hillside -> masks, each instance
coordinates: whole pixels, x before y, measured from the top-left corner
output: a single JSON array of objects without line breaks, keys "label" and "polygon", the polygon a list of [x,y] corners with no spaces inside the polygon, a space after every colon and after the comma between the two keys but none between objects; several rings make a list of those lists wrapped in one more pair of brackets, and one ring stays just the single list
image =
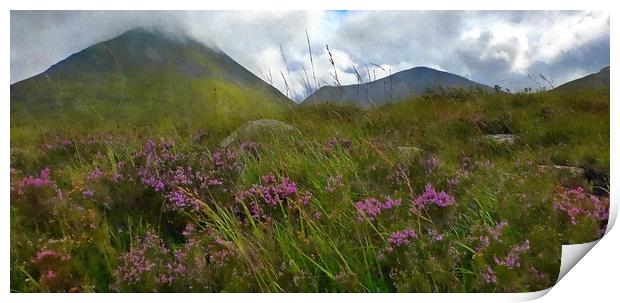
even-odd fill
[{"label": "hillside", "polygon": [[304,100],[303,104],[311,104],[323,102],[338,103],[350,103],[365,107],[376,105],[380,105],[392,102],[402,101],[407,98],[417,96],[428,91],[436,91],[442,89],[453,89],[457,88],[466,89],[480,89],[484,91],[492,91],[493,88],[467,79],[457,75],[425,67],[417,67],[399,72],[387,77],[366,83],[354,85],[347,85],[339,87],[333,86],[325,86],[321,88]]},{"label": "hillside", "polygon": [[243,118],[268,116],[294,104],[276,89],[261,80],[224,53],[186,37],[173,36],[158,31],[138,28],[124,33],[110,40],[99,43],[70,56],[54,65],[43,73],[11,85],[11,110],[14,115],[24,119],[14,119],[12,126],[18,126],[26,120],[35,119],[52,127],[73,112],[83,118],[74,125],[98,123],[108,124],[112,127],[128,125],[160,124],[161,119],[184,120],[193,119],[197,125],[209,122],[228,124]]},{"label": "hillside", "polygon": [[610,84],[610,67],[608,66],[600,70],[599,72],[591,74],[581,78],[573,80],[555,88],[554,91],[574,91],[592,89],[605,88],[605,87],[609,88]]}]

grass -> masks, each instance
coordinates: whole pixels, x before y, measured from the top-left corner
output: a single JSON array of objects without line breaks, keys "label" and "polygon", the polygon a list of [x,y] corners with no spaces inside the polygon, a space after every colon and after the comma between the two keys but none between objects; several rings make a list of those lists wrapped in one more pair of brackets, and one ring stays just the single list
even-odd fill
[{"label": "grass", "polygon": [[[608,198],[597,190],[609,188],[609,92],[601,90],[566,94],[551,91],[532,94],[485,94],[462,92],[431,94],[367,110],[336,104],[287,107],[261,101],[262,94],[217,82],[184,82],[182,87],[159,89],[159,93],[150,93],[157,81],[127,92],[126,99],[112,104],[94,95],[62,106],[62,110],[11,103],[11,290],[17,292],[61,291],[374,292],[515,292],[541,290],[554,284],[559,270],[561,244],[595,240],[606,223],[582,212],[575,223],[554,205],[566,191],[579,185],[586,189],[586,200],[594,196],[608,204]],[[231,146],[231,157],[218,166],[219,142],[246,121],[262,118],[277,119],[298,128],[300,135],[258,137],[250,150],[238,145]],[[412,200],[424,193],[427,183],[455,198],[454,205],[412,210]],[[255,187],[274,189],[288,177],[297,188],[271,206],[262,195],[241,199],[238,195]],[[377,218],[361,217],[355,203],[372,197],[384,202],[387,196],[401,199],[401,206],[381,210]],[[175,183],[173,173],[179,167],[192,167],[192,179],[199,173],[221,181],[222,185],[202,187],[195,180],[186,184]],[[587,175],[566,180],[553,172],[539,170],[539,164],[582,167]],[[42,185],[23,185],[26,176],[37,176],[46,166],[52,170],[50,180]],[[415,230],[417,237],[397,246],[389,239],[395,232],[407,228]],[[484,135],[500,133],[516,135],[516,142],[510,145],[491,142]],[[177,207],[170,194],[177,190],[195,206]],[[160,191],[147,184],[144,175],[162,177],[166,184]],[[343,183],[328,191],[329,178],[341,175]],[[165,91],[176,88],[175,96],[184,95],[181,101],[167,98]],[[495,240],[493,231],[503,220],[508,224]],[[516,257],[518,265],[501,265],[511,254]],[[260,177],[274,174],[276,184],[264,183]],[[151,166],[143,159],[159,159],[158,165]],[[529,250],[513,252],[527,241]],[[264,215],[253,215],[257,204]],[[153,139],[153,151],[149,151],[147,139]],[[303,193],[312,193],[306,205]],[[92,178],[97,167],[103,175]],[[42,257],[45,249],[54,253]],[[485,274],[490,268],[493,278]]]}]

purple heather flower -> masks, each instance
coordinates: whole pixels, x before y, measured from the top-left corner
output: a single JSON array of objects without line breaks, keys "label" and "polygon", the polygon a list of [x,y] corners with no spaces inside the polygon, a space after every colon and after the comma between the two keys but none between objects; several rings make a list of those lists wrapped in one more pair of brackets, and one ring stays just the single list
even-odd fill
[{"label": "purple heather flower", "polygon": [[92,171],[90,172],[87,179],[89,180],[87,181],[93,181],[99,179],[102,175],[103,177],[103,172],[97,167]]},{"label": "purple heather flower", "polygon": [[[583,217],[589,217],[600,222],[607,220],[609,216],[609,198],[600,198],[594,195],[587,194],[583,188],[578,187],[573,189],[563,190],[555,199],[554,204],[554,208],[558,211],[565,214],[570,218],[571,224],[576,225]],[[605,232],[606,227],[601,228],[601,235]]]},{"label": "purple heather flower", "polygon": [[310,202],[312,198],[312,193],[308,191],[306,191],[300,198],[300,203],[303,205],[308,205]]},{"label": "purple heather flower", "polygon": [[452,187],[456,187],[460,182],[460,180],[456,177],[453,178],[448,180],[448,185]]},{"label": "purple heather flower", "polygon": [[344,186],[341,175],[335,176],[337,177],[330,176],[327,178],[327,182],[326,191],[329,192],[334,192],[336,189]]},{"label": "purple heather flower", "polygon": [[494,240],[498,241],[503,230],[508,224],[508,222],[504,220],[502,220],[493,228],[489,228],[489,232],[491,236],[492,236]]},{"label": "purple heather flower", "polygon": [[364,217],[365,217],[372,221],[381,213],[382,205],[380,201],[374,198],[369,198],[355,203],[355,207],[358,213],[358,221],[362,222]]},{"label": "purple heather flower", "polygon": [[480,236],[479,238],[480,244],[474,249],[476,253],[482,253],[482,251],[486,250],[487,247],[488,249],[489,243],[489,238],[485,236]]},{"label": "purple heather flower", "polygon": [[207,182],[207,184],[211,186],[222,185],[223,183],[222,181],[215,178],[211,179],[210,178]]},{"label": "purple heather flower", "polygon": [[12,190],[15,190],[18,195],[23,195],[27,188],[36,188],[49,187],[55,190],[57,189],[55,182],[50,179],[51,170],[48,166],[40,172],[38,176],[29,176],[22,179],[16,182]]},{"label": "purple heather flower", "polygon": [[94,195],[94,190],[90,189],[86,190],[85,189],[82,193],[82,196],[85,198],[89,199],[93,197]]},{"label": "purple heather flower", "polygon": [[431,184],[427,184],[423,193],[419,196],[413,200],[413,206],[419,209],[425,209],[428,204],[434,204],[438,206],[443,208],[452,205],[455,201],[454,197],[450,195],[443,191],[437,193]]},{"label": "purple heather flower", "polygon": [[496,284],[497,280],[497,278],[494,272],[491,268],[492,267],[486,267],[482,272],[482,277],[485,282],[489,284]]},{"label": "purple heather flower", "polygon": [[282,180],[282,187],[284,190],[285,195],[295,194],[297,191],[297,187],[296,183],[292,182],[288,177],[284,177]]},{"label": "purple heather flower", "polygon": [[416,239],[418,237],[414,230],[409,228],[393,232],[388,238],[387,243],[386,251],[389,253],[393,251],[397,247],[408,245],[412,239]]},{"label": "purple heather flower", "polygon": [[55,272],[51,270],[48,270],[46,276],[47,279],[49,280],[53,279],[57,276]]},{"label": "purple heather flower", "polygon": [[392,199],[390,196],[387,196],[385,202],[382,207],[384,209],[390,209],[394,207],[402,205],[401,204],[401,200],[400,198],[396,199]]},{"label": "purple heather flower", "polygon": [[369,198],[355,203],[355,207],[358,213],[357,222],[363,222],[364,218],[366,218],[370,221],[374,221],[381,213],[384,210],[391,209],[401,204],[401,199],[392,199],[389,195],[383,203],[374,198]]},{"label": "purple heather flower", "polygon": [[431,155],[431,156],[425,158],[421,160],[422,164],[424,167],[426,173],[429,174],[433,172],[433,170],[439,166],[441,162],[439,158],[435,155]]},{"label": "purple heather flower", "polygon": [[432,228],[427,230],[428,234],[431,238],[432,239],[436,241],[440,241],[444,239],[444,235],[440,233],[435,229]]},{"label": "purple heather flower", "polygon": [[173,206],[177,209],[183,209],[187,204],[188,200],[184,193],[180,190],[177,189],[172,192],[168,195],[168,199],[172,202]]},{"label": "purple heather flower", "polygon": [[506,257],[502,259],[498,258],[494,255],[494,261],[497,265],[501,265],[512,269],[520,266],[519,258],[520,260],[520,255],[524,253],[530,249],[529,240],[525,240],[522,244],[518,244],[511,247],[511,249]]},{"label": "purple heather flower", "polygon": [[272,184],[276,182],[276,177],[272,174],[268,174],[261,177],[261,179],[262,183],[268,185],[268,184]]}]

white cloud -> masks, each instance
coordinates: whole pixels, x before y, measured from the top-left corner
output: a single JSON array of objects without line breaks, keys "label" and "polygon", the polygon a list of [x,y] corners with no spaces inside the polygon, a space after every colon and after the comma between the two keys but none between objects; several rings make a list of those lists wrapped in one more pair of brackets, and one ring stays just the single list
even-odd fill
[{"label": "white cloud", "polygon": [[[319,83],[333,83],[333,69],[324,45],[330,44],[340,84],[355,84],[358,80],[353,69],[354,65],[366,82],[368,72],[374,77],[380,78],[399,71],[421,65],[456,73],[486,84],[498,84],[516,89],[532,84],[526,75],[542,73],[554,79],[570,80],[570,76],[597,71],[604,65],[609,65],[609,13],[577,11],[499,11],[357,11],[343,14],[321,11],[171,11],[167,12],[109,11],[87,11],[83,12],[11,12],[11,82],[37,74],[71,54],[100,41],[113,37],[133,27],[155,25],[174,31],[182,31],[212,46],[216,46],[262,79],[271,70],[273,85],[286,93],[282,72],[287,78],[291,97],[302,98],[305,94],[306,73],[313,83],[305,31],[309,32],[314,61],[314,70]],[[288,63],[290,77],[281,57],[279,45],[281,45]],[[379,64],[383,69],[374,67],[370,63]]]}]

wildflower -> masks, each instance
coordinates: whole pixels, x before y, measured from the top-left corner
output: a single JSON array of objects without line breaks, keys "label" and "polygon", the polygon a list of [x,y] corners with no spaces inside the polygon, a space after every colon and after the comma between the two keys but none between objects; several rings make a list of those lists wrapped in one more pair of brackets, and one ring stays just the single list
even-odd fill
[{"label": "wildflower", "polygon": [[393,199],[389,196],[387,196],[384,204],[383,205],[383,209],[390,209],[394,207],[402,205],[401,204],[401,199]]},{"label": "wildflower", "polygon": [[342,187],[344,186],[341,175],[335,176],[337,177],[330,176],[327,178],[327,182],[326,191],[332,193],[330,192],[334,192],[336,189],[337,188]]},{"label": "wildflower", "polygon": [[308,205],[310,201],[312,198],[312,193],[308,191],[305,191],[303,195],[300,197],[300,201],[302,205]]},{"label": "wildflower", "polygon": [[170,193],[166,196],[167,198],[172,204],[173,209],[181,210],[185,208],[190,203],[191,199],[185,195],[183,191],[179,189],[175,189]]},{"label": "wildflower", "polygon": [[410,239],[417,238],[417,235],[414,230],[407,228],[406,229],[398,231],[392,233],[388,239],[388,244],[395,246],[402,246],[408,244]]},{"label": "wildflower", "polygon": [[13,190],[20,196],[24,194],[28,188],[36,188],[49,187],[55,190],[57,187],[54,181],[53,182],[50,178],[51,171],[49,167],[47,167],[40,172],[38,176],[29,176],[21,180],[17,181],[15,185],[13,186]]},{"label": "wildflower", "polygon": [[93,181],[99,179],[102,175],[103,177],[103,172],[97,167],[92,171],[90,172],[87,178],[88,181]]},{"label": "wildflower", "polygon": [[87,199],[89,199],[93,197],[94,195],[94,190],[90,189],[89,189],[82,191],[82,196]]},{"label": "wildflower", "polygon": [[519,244],[512,246],[508,254],[504,259],[500,259],[494,256],[494,261],[497,265],[501,265],[510,268],[520,267],[520,255],[524,253],[530,249],[529,240],[525,240],[522,244]]},{"label": "wildflower", "polygon": [[494,272],[490,267],[486,267],[482,272],[482,277],[484,281],[488,284],[496,284],[497,280],[497,278]]},{"label": "wildflower", "polygon": [[388,238],[387,243],[386,251],[389,253],[393,251],[397,247],[408,245],[412,239],[416,239],[418,237],[414,230],[409,228],[393,232]]},{"label": "wildflower", "polygon": [[215,178],[211,179],[210,178],[207,182],[207,184],[211,186],[221,185],[224,183],[220,180]]},{"label": "wildflower", "polygon": [[406,183],[408,179],[409,171],[405,165],[401,163],[398,163],[394,168],[394,177],[395,181],[397,184],[401,184]]},{"label": "wildflower", "polygon": [[46,278],[51,280],[52,279],[56,277],[56,273],[53,271],[52,270],[48,270],[47,275],[46,273]]},{"label": "wildflower", "polygon": [[428,204],[434,204],[438,206],[443,208],[452,205],[455,201],[454,197],[450,195],[443,191],[439,192],[435,191],[435,190],[431,184],[427,184],[423,193],[419,196],[413,200],[413,206],[419,209],[425,209]]},{"label": "wildflower", "polygon": [[367,217],[371,222],[380,214],[382,207],[381,202],[374,198],[370,198],[362,201],[355,202],[355,207],[358,213],[358,221],[363,221],[363,216]]},{"label": "wildflower", "polygon": [[477,254],[479,254],[487,248],[488,248],[489,244],[489,238],[485,236],[480,236],[479,238],[480,244],[474,249]]},{"label": "wildflower", "polygon": [[173,178],[173,183],[179,185],[189,185],[192,183],[188,175],[191,175],[191,166],[186,169],[182,167],[178,166],[174,172],[173,173],[172,180]]},{"label": "wildflower", "polygon": [[164,245],[160,238],[155,234],[148,232],[144,237],[135,239],[134,244],[131,248],[130,251],[119,257],[119,264],[113,274],[116,278],[117,285],[121,283],[134,284],[139,283],[145,275],[155,269],[157,259],[168,253],[168,249]]},{"label": "wildflower", "polygon": [[489,230],[488,230],[490,234],[494,240],[498,241],[503,230],[508,224],[507,221],[503,220],[502,220],[493,228],[489,228]]},{"label": "wildflower", "polygon": [[570,218],[571,224],[576,225],[581,218],[590,217],[600,222],[608,219],[609,215],[609,199],[602,199],[596,196],[585,193],[584,189],[580,187],[562,191],[555,197],[554,206],[556,210],[565,214]]},{"label": "wildflower", "polygon": [[274,175],[272,174],[268,174],[261,177],[261,180],[263,184],[272,184],[276,182],[276,179]]},{"label": "wildflower", "polygon": [[269,220],[268,209],[274,209],[276,206],[284,204],[290,208],[294,208],[296,205],[301,206],[307,206],[310,202],[312,198],[312,193],[308,191],[300,192],[296,183],[287,177],[283,177],[278,181],[272,173],[261,177],[261,183],[252,185],[249,189],[236,192],[235,197],[236,201],[241,202],[245,200],[250,199],[248,206],[251,216],[255,219],[262,219]]},{"label": "wildflower", "polygon": [[378,217],[382,211],[387,209],[391,209],[401,204],[401,199],[393,199],[388,196],[384,203],[381,202],[375,198],[369,198],[355,203],[355,207],[358,213],[357,221],[362,222],[366,218],[370,221],[374,221]]},{"label": "wildflower", "polygon": [[432,229],[428,229],[427,232],[430,238],[436,241],[440,241],[443,240],[444,236],[441,232],[440,234],[436,229],[430,228]]},{"label": "wildflower", "polygon": [[441,162],[439,158],[435,155],[431,155],[431,156],[424,158],[420,160],[427,174],[431,174],[435,168],[436,169],[439,166]]},{"label": "wildflower", "polygon": [[345,138],[330,138],[325,144],[323,148],[327,152],[331,152],[333,151],[337,148],[341,148],[344,150],[348,150],[352,147],[352,142],[349,140]]},{"label": "wildflower", "polygon": [[292,182],[288,177],[284,177],[280,186],[276,188],[276,191],[285,195],[286,196],[297,193],[297,187],[296,183]]},{"label": "wildflower", "polygon": [[456,187],[460,182],[460,180],[456,177],[453,178],[448,180],[448,185],[452,187]]}]

